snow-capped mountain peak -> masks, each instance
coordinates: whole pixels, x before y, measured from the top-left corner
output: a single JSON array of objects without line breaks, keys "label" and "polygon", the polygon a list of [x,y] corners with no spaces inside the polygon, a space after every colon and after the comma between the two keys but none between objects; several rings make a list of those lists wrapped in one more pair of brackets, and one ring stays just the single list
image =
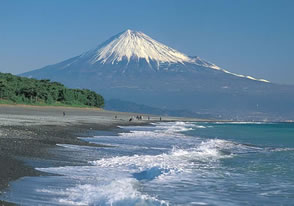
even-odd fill
[{"label": "snow-capped mountain peak", "polygon": [[[128,67],[130,61],[140,62],[144,60],[152,71],[163,69],[173,71],[177,71],[179,70],[168,69],[174,64],[179,64],[187,66],[188,65],[205,67],[206,68],[221,71],[230,75],[257,81],[270,82],[264,79],[259,79],[249,76],[233,73],[205,60],[198,57],[199,56],[191,57],[187,56],[187,55],[169,47],[153,39],[147,35],[141,32],[133,31],[129,29],[112,37],[100,45],[96,48],[84,53],[61,67],[59,68],[65,69],[74,64],[85,63],[98,68],[101,65],[117,64],[123,62],[120,72],[124,73]],[[140,71],[142,65],[138,64],[137,67]]]},{"label": "snow-capped mountain peak", "polygon": [[90,61],[93,65],[97,62],[105,63],[108,62],[112,63],[119,62],[125,59],[129,62],[132,59],[138,60],[141,59],[145,59],[149,64],[151,60],[159,63],[178,63],[191,62],[190,58],[184,54],[177,51],[165,45],[154,40],[145,34],[141,32],[133,31],[129,29],[115,36],[111,39],[94,50],[95,54],[93,56]]}]

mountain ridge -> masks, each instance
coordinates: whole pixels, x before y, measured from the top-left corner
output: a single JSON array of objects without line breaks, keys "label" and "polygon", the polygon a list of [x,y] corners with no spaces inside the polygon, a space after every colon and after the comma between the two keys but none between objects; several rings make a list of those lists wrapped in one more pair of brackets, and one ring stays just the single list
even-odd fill
[{"label": "mountain ridge", "polygon": [[[294,118],[294,113],[288,111],[292,102],[294,105],[293,90],[294,87],[290,86],[273,84],[263,79],[258,79],[248,76],[233,73],[228,71],[198,57],[189,57],[185,54],[173,55],[178,54],[176,50],[172,49],[160,43],[151,49],[137,45],[145,44],[145,33],[143,40],[138,37],[142,33],[133,33],[129,30],[126,31],[114,36],[94,49],[73,58],[29,72],[22,74],[22,76],[32,77],[37,79],[48,78],[55,81],[59,81],[70,87],[79,88],[86,88],[94,90],[100,93],[107,99],[119,99],[162,109],[175,110],[185,109],[195,113],[201,113],[209,111],[220,115],[225,118],[230,118],[240,119],[244,118],[273,119]],[[162,47],[167,50],[156,53],[157,49]],[[153,56],[147,58],[145,54],[149,55],[150,51]],[[280,108],[275,108],[277,104]],[[171,50],[171,54],[167,53]]]},{"label": "mountain ridge", "polygon": [[[197,56],[189,56],[165,45],[153,39],[142,32],[133,31],[129,29],[118,34],[113,36],[95,48],[85,52],[77,56],[55,64],[49,66],[60,64],[66,64],[58,68],[64,69],[76,63],[81,61],[85,64],[90,64],[90,66],[96,64],[104,64],[108,63],[113,64],[118,64],[122,62],[128,64],[131,59],[139,62],[144,60],[150,68],[154,71],[158,70],[163,67],[167,64],[174,64],[178,63],[183,64],[193,64],[221,71],[238,77],[245,78],[257,81],[270,82],[264,79],[259,79],[249,76],[234,73],[226,70]],[[30,72],[28,72],[23,74],[25,75]]]}]

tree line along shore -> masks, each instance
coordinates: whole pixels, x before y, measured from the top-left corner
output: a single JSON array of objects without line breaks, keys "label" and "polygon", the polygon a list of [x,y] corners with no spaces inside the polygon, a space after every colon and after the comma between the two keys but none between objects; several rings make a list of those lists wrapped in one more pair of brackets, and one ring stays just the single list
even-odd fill
[{"label": "tree line along shore", "polygon": [[93,107],[102,108],[104,105],[104,98],[99,94],[93,91],[86,89],[71,89],[67,88],[62,84],[58,82],[52,82],[47,79],[39,80],[31,78],[21,77],[17,76],[7,73],[0,73],[0,103],[9,104],[18,104],[41,105],[64,106]]}]

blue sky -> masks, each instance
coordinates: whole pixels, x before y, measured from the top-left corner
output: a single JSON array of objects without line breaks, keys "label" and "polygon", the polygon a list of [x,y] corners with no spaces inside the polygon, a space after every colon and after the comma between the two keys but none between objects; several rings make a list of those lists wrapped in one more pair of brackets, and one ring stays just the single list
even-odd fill
[{"label": "blue sky", "polygon": [[123,0],[119,1],[109,0],[50,0],[45,1],[35,0],[0,0],[0,71],[16,74],[35,69],[67,59],[95,47],[112,36],[126,29],[138,30],[167,45],[188,55],[201,57],[232,72],[249,75],[259,78],[264,78],[277,83],[294,84],[294,0],[183,0],[179,1],[167,0]]}]

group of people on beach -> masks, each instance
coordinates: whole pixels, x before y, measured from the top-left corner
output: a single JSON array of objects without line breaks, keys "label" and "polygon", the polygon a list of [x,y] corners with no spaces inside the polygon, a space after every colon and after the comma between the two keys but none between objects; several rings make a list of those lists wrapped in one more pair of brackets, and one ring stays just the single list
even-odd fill
[{"label": "group of people on beach", "polygon": [[[137,114],[136,119],[138,120],[143,120],[143,116],[141,114],[140,116],[138,115]],[[135,120],[135,117],[133,116],[132,116],[129,118],[129,122],[130,122],[134,120]],[[147,117],[148,121],[150,120],[150,116]],[[162,121],[162,119],[160,116],[159,120]]]},{"label": "group of people on beach", "polygon": [[[143,115],[137,115],[136,118],[138,120],[143,120]],[[133,121],[135,118],[136,117],[132,116],[129,118],[129,122]],[[147,117],[148,121],[150,120],[150,116]],[[63,114],[64,118],[66,114],[65,113],[64,111]],[[114,118],[117,119],[118,118],[116,114]],[[162,121],[162,119],[160,116],[160,121]]]},{"label": "group of people on beach", "polygon": [[[143,116],[141,115],[137,115],[135,118],[134,116],[130,117],[129,122],[130,120],[130,122],[136,119],[137,120],[143,120]],[[150,116],[149,115],[147,119],[150,120]]]},{"label": "group of people on beach", "polygon": [[137,114],[136,119],[139,120],[143,120],[143,116],[138,116]]},{"label": "group of people on beach", "polygon": [[138,116],[137,114],[136,118],[133,116],[130,117],[129,122],[130,122],[136,119],[139,120],[143,120],[143,116]]}]

